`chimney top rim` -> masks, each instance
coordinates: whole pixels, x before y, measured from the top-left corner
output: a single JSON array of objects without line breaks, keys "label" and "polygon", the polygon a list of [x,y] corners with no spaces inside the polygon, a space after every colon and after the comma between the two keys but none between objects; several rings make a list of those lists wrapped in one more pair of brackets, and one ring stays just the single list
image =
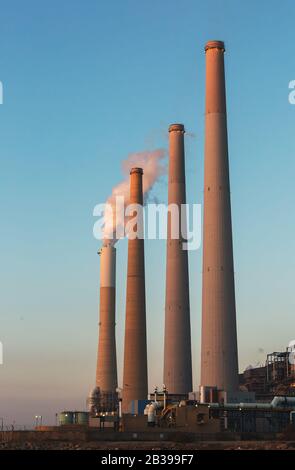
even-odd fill
[{"label": "chimney top rim", "polygon": [[133,167],[132,169],[131,167],[130,174],[130,175],[134,173],[137,173],[142,175],[143,173],[143,169],[139,167]]},{"label": "chimney top rim", "polygon": [[116,251],[116,247],[114,245],[114,241],[112,240],[104,240],[104,241],[98,251],[98,255],[101,255],[103,251],[107,250]]},{"label": "chimney top rim", "polygon": [[183,124],[179,123],[174,123],[170,125],[168,130],[170,131],[168,132],[177,131],[185,132],[185,129]]},{"label": "chimney top rim", "polygon": [[219,49],[223,51],[224,53],[225,49],[225,46],[223,41],[217,40],[211,40],[207,42],[205,46],[205,52],[209,49]]}]

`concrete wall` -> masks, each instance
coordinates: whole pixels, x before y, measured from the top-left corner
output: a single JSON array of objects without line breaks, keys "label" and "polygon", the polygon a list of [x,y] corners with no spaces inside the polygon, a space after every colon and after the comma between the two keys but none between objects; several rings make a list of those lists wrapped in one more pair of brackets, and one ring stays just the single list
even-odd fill
[{"label": "concrete wall", "polygon": [[100,441],[101,442],[125,442],[140,441],[144,442],[157,441],[191,442],[202,441],[230,441],[253,440],[274,440],[281,436],[273,433],[224,433],[202,432],[198,433],[194,432],[181,432],[167,429],[159,430],[152,429],[148,432],[143,431],[117,432],[101,431],[81,432],[65,431],[67,432],[49,431],[45,432],[35,431],[8,431],[0,432],[0,442],[33,442],[50,441],[54,444],[54,441],[79,442],[79,441],[86,442]]}]

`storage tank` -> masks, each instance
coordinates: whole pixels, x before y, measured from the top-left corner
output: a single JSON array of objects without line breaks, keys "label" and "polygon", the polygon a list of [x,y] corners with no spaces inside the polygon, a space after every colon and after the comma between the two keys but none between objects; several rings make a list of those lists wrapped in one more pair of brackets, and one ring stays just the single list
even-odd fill
[{"label": "storage tank", "polygon": [[74,424],[74,421],[75,413],[71,411],[64,411],[60,413],[59,414],[59,424],[60,426],[65,425],[70,425]]},{"label": "storage tank", "polygon": [[95,415],[98,411],[100,407],[100,391],[99,387],[94,387],[90,392],[87,400],[87,404],[88,410],[90,413]]},{"label": "storage tank", "polygon": [[75,424],[81,425],[85,425],[88,426],[89,424],[89,414],[88,412],[80,411],[75,413]]},{"label": "storage tank", "polygon": [[200,403],[214,403],[218,402],[218,392],[217,387],[213,386],[205,386],[201,385],[200,388]]},{"label": "storage tank", "polygon": [[157,411],[156,411],[158,407],[158,403],[156,402],[154,402],[149,405],[148,406],[147,410],[148,426],[155,426],[156,424],[156,415]]}]

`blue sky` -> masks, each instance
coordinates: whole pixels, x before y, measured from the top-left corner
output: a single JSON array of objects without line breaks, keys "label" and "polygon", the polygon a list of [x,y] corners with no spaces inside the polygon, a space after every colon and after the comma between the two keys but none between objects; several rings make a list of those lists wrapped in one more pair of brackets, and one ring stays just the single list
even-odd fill
[{"label": "blue sky", "polygon": [[[121,180],[120,162],[130,153],[167,146],[166,131],[170,123],[182,121],[194,137],[186,137],[187,197],[190,202],[202,203],[203,179],[204,87],[204,43],[211,38],[225,40],[228,117],[240,369],[264,360],[267,352],[284,348],[295,335],[294,305],[295,229],[294,207],[295,147],[294,133],[295,109],[288,101],[288,83],[295,79],[294,44],[294,1],[213,0],[209,3],[196,0],[148,0],[72,1],[1,0],[0,39],[0,78],[4,88],[4,103],[0,107],[0,254],[1,258],[0,339],[4,346],[4,363],[0,368],[0,414],[7,424],[32,425],[34,414],[43,414],[45,422],[53,422],[56,410],[85,407],[85,396],[94,383],[97,342],[99,259],[96,254],[99,244],[92,234],[94,205],[105,201],[112,187]],[[164,241],[147,241],[146,247],[147,303],[150,388],[162,382],[165,245]],[[201,316],[201,250],[190,253],[191,308],[195,388],[198,384]],[[119,371],[122,365],[126,266],[126,240],[118,243],[117,326]],[[154,187],[154,194],[162,201],[167,200],[166,180]]]}]

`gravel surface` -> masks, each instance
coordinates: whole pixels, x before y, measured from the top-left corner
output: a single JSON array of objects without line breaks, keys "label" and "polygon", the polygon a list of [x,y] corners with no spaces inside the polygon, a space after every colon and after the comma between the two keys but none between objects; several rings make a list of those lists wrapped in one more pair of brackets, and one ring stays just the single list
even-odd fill
[{"label": "gravel surface", "polygon": [[0,450],[97,450],[156,450],[154,451],[164,450],[223,450],[295,450],[295,441],[277,442],[279,441],[268,441],[214,442],[183,443],[167,442],[161,442],[161,446],[158,442],[76,442],[51,441],[44,441],[40,442],[0,442]]}]

